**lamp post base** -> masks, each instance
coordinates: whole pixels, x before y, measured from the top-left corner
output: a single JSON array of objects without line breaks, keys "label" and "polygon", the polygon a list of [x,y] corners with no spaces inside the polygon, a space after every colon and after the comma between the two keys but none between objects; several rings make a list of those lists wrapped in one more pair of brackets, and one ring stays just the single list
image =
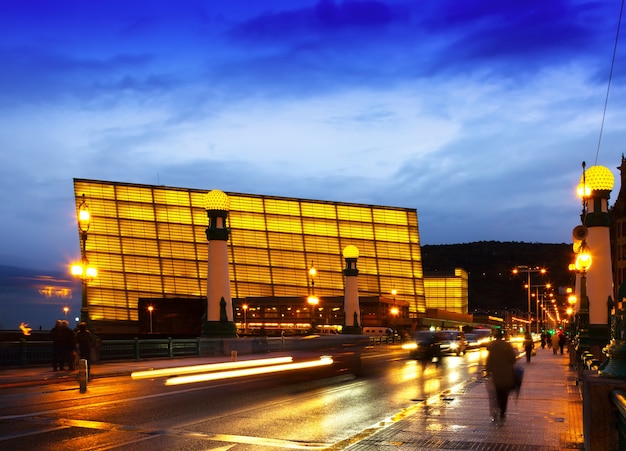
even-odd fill
[{"label": "lamp post base", "polygon": [[202,326],[201,337],[208,338],[237,338],[236,327],[235,322],[208,321],[205,321]]},{"label": "lamp post base", "polygon": [[362,328],[359,326],[344,326],[342,329],[342,334],[358,334],[358,335],[362,334]]}]

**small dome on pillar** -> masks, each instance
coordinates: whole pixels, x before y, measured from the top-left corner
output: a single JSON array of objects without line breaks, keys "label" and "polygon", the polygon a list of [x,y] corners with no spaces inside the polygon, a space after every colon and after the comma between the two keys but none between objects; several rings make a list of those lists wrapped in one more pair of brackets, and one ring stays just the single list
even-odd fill
[{"label": "small dome on pillar", "polygon": [[586,170],[580,180],[581,187],[586,183],[589,191],[600,190],[612,190],[614,183],[614,176],[609,168],[602,166],[592,166]]},{"label": "small dome on pillar", "polygon": [[223,191],[217,190],[212,190],[206,194],[205,201],[205,206],[206,210],[210,210],[229,211],[229,198]]},{"label": "small dome on pillar", "polygon": [[354,259],[358,258],[359,256],[359,251],[357,247],[353,245],[349,245],[344,248],[343,253],[343,257],[347,259],[349,258]]}]

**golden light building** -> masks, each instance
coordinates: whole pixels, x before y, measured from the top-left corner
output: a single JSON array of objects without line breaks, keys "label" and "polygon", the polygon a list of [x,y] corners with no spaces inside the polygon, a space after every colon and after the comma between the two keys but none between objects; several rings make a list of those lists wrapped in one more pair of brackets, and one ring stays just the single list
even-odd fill
[{"label": "golden light building", "polygon": [[435,309],[464,314],[468,314],[468,272],[460,268],[455,268],[454,275],[446,274],[434,275],[434,273],[427,274],[425,278],[425,289],[427,309]]},{"label": "golden light building", "polygon": [[[342,250],[351,244],[359,249],[359,297],[381,296],[395,288],[398,297],[409,302],[409,317],[414,318],[425,313],[426,308],[417,213],[415,209],[225,192],[229,200],[228,227],[230,234],[228,242],[229,274],[233,299],[307,297],[309,264],[314,261],[316,269],[315,294],[322,298],[344,296],[344,283]],[[96,329],[137,331],[139,299],[190,298],[206,298],[208,249],[206,236],[207,218],[205,203],[206,190],[81,179],[73,179],[77,213],[84,194],[90,206],[91,222],[86,248],[89,263],[98,268],[98,277],[87,285],[90,318]]]}]

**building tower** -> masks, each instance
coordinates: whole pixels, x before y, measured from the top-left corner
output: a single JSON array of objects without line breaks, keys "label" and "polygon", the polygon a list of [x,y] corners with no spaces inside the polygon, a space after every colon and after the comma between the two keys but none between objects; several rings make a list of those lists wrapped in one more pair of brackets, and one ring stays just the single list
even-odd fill
[{"label": "building tower", "polygon": [[608,211],[608,200],[614,184],[614,176],[608,168],[601,166],[593,166],[584,171],[581,181],[584,195],[583,199],[584,205],[582,219],[583,225],[587,227],[586,243],[593,258],[593,262],[586,275],[586,291],[589,301],[589,344],[592,352],[599,355],[601,350],[610,341],[610,305],[613,301],[613,277],[611,257],[610,232],[610,219]]},{"label": "building tower", "polygon": [[[610,211],[611,217],[611,229],[613,265],[613,277],[615,285],[615,289],[617,290],[623,285],[626,280],[626,160],[622,153],[621,165],[616,169],[620,170],[621,187],[615,203]],[[623,300],[618,295],[615,301],[619,304]]]},{"label": "building tower", "polygon": [[219,337],[223,338],[236,337],[236,328],[233,318],[233,309],[230,288],[228,253],[227,241],[229,236],[229,231],[226,225],[229,207],[229,198],[223,191],[213,190],[206,194],[206,208],[208,219],[208,227],[205,232],[208,242],[207,295],[207,309],[206,316],[202,326],[202,337]]},{"label": "building tower", "polygon": [[353,245],[348,245],[343,249],[343,254],[346,264],[344,271],[345,279],[344,310],[344,322],[343,333],[348,334],[361,334],[362,332],[360,313],[359,296],[357,275],[358,277],[357,260],[359,256],[359,251],[357,247]]}]

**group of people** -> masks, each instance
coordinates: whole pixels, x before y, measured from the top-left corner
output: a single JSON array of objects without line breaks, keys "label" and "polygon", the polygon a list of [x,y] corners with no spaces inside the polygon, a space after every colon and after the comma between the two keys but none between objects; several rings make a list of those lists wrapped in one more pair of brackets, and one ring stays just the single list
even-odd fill
[{"label": "group of people", "polygon": [[549,347],[547,348],[552,348],[554,354],[560,353],[562,356],[564,353],[564,348],[567,343],[567,338],[564,332],[560,330],[556,333],[551,335],[549,332],[541,333],[541,344],[542,348]]},{"label": "group of people", "polygon": [[75,370],[75,364],[76,354],[81,359],[86,359],[89,368],[91,359],[92,337],[85,322],[80,322],[75,332],[71,329],[67,320],[57,320],[54,327],[51,330],[51,336],[53,344],[53,371],[63,370],[66,365],[69,371]]}]

